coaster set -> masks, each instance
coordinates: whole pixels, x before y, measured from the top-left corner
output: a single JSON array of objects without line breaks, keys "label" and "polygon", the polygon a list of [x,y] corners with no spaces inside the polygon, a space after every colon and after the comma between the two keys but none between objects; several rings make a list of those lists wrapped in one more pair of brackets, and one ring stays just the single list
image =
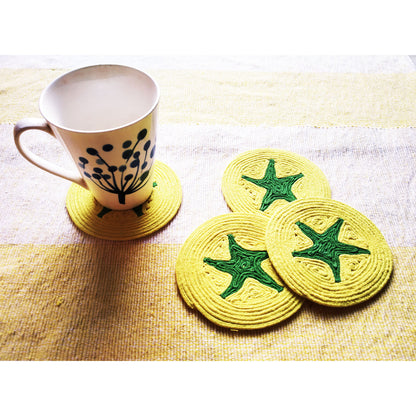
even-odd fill
[{"label": "coaster set", "polygon": [[99,204],[90,192],[78,185],[72,184],[67,194],[66,205],[69,215],[76,226],[87,234],[103,239],[112,240],[130,240],[140,238],[153,233],[169,223],[178,211],[182,201],[182,189],[178,178],[171,168],[159,161],[154,161],[154,173],[153,192],[147,201],[134,209],[122,211],[113,211]]},{"label": "coaster set", "polygon": [[258,149],[241,154],[229,164],[224,173],[222,184],[224,199],[233,212],[215,217],[198,227],[187,239],[180,251],[176,266],[176,277],[179,290],[185,302],[216,324],[233,330],[262,328],[276,324],[293,315],[301,306],[304,298],[323,305],[338,307],[350,306],[367,300],[380,291],[388,281],[393,268],[392,253],[381,233],[371,221],[358,211],[343,203],[330,199],[329,183],[320,169],[307,159],[290,152],[271,149]]}]

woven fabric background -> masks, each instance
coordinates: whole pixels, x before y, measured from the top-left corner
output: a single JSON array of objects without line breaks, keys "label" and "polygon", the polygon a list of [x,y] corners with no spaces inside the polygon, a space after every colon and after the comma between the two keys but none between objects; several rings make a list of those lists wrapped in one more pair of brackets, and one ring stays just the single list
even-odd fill
[{"label": "woven fabric background", "polygon": [[[414,222],[416,215],[416,69],[407,56],[349,57],[194,57],[174,58],[152,57],[4,57],[0,58],[0,214],[0,360],[416,360],[416,233]],[[333,198],[356,208],[373,221],[385,237],[393,252],[394,268],[390,283],[379,295],[366,303],[345,309],[328,308],[305,301],[303,308],[289,320],[266,330],[233,332],[217,327],[186,306],[180,297],[175,282],[175,263],[181,245],[196,227],[214,216],[230,212],[221,194],[221,178],[226,167],[241,151],[269,147],[296,152],[317,164],[329,179]],[[183,190],[183,202],[178,214],[165,228],[146,238],[127,242],[104,241],[88,236],[74,227],[65,209],[65,199],[70,183],[40,170],[27,162],[16,150],[12,138],[13,124],[22,117],[39,117],[37,103],[42,89],[58,75],[81,65],[108,62],[134,65],[148,71],[160,83],[161,95],[157,158],[171,167],[179,177]],[[67,167],[73,167],[60,145],[46,134],[34,131],[25,133],[24,139],[37,154]]]}]

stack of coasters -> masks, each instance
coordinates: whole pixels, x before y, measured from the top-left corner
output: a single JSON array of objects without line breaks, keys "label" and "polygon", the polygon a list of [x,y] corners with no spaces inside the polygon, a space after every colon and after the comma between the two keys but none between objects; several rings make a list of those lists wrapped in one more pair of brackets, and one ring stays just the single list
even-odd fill
[{"label": "stack of coasters", "polygon": [[72,184],[67,194],[66,205],[69,216],[77,227],[84,232],[95,237],[108,240],[130,240],[140,238],[156,232],[170,222],[175,216],[178,211],[182,201],[182,189],[178,177],[170,167],[159,161],[154,162],[154,175],[153,192],[147,201],[134,209],[122,211],[114,211],[100,205],[89,191],[76,184]]},{"label": "stack of coasters", "polygon": [[265,243],[265,231],[269,218],[263,214],[230,213],[215,217],[198,227],[188,238],[180,250],[176,265],[176,277],[180,293],[189,306],[198,310],[207,318],[218,325],[235,330],[263,328],[277,323],[293,315],[302,306],[302,300],[287,288],[276,273],[270,262]]},{"label": "stack of coasters", "polygon": [[344,307],[366,301],[380,291],[388,281],[393,267],[391,251],[381,233],[371,221],[355,209],[332,199],[328,181],[320,169],[310,161],[291,152],[272,149],[259,149],[242,153],[229,164],[223,175],[222,190],[225,201],[234,213],[218,216],[201,225],[188,238],[181,249],[176,266],[176,276],[179,290],[185,302],[216,324],[236,330],[262,328],[278,323],[291,316],[301,307],[303,298],[328,306]]}]

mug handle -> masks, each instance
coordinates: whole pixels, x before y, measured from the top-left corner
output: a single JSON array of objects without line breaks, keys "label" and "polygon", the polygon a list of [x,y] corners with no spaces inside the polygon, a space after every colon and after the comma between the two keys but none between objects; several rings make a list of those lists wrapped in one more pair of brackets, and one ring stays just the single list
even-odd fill
[{"label": "mug handle", "polygon": [[13,132],[16,147],[23,157],[36,166],[50,173],[73,182],[87,189],[88,189],[85,181],[79,174],[60,167],[38,156],[32,152],[25,146],[21,142],[21,135],[26,131],[32,129],[43,131],[55,137],[56,137],[53,132],[48,123],[42,119],[32,118],[27,118],[19,121],[15,124]]}]

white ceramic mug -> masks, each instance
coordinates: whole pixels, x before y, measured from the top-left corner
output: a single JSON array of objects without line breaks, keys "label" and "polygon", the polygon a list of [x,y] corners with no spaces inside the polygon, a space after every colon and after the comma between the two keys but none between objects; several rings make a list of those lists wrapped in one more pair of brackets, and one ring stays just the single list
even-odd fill
[{"label": "white ceramic mug", "polygon": [[[95,65],[74,70],[63,75],[55,80],[42,92],[39,103],[39,109],[44,119],[24,119],[16,123],[14,130],[14,136],[16,147],[25,158],[36,166],[53,174],[69,180],[89,190],[100,204],[114,210],[122,210],[134,208],[147,200],[153,190],[152,167],[155,155],[157,119],[157,111],[159,99],[159,89],[155,81],[147,74],[134,68],[120,65]],[[57,138],[68,152],[78,168],[78,172],[71,172],[34,154],[21,141],[21,134],[30,128],[44,131]]]}]

